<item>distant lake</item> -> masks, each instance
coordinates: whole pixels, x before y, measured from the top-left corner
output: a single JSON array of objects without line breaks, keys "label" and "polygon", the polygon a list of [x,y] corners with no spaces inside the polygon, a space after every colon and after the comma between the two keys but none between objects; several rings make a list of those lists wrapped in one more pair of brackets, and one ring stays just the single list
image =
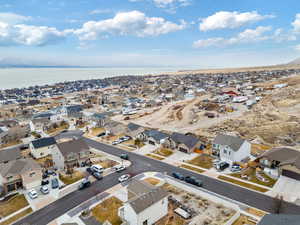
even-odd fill
[{"label": "distant lake", "polygon": [[163,67],[165,68],[0,68],[0,89],[6,89],[27,87],[35,85],[39,85],[52,84],[60,82],[78,80],[99,79],[116,76],[127,75],[136,75],[157,74],[165,72],[174,72],[184,68]]}]

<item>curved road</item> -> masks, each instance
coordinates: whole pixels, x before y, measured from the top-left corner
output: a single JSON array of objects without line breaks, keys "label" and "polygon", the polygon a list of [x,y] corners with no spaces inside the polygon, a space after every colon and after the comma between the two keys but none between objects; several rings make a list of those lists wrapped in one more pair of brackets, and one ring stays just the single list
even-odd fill
[{"label": "curved road", "polygon": [[[173,172],[179,172],[185,176],[190,175],[197,177],[203,181],[203,188],[237,201],[271,213],[273,212],[277,205],[273,198],[260,193],[256,192],[234,185],[224,182],[199,174],[158,161],[144,156],[129,152],[125,152],[127,153],[132,164],[124,173],[139,174],[148,171],[154,171],[171,174]],[[18,225],[45,225],[87,200],[113,186],[118,183],[118,177],[123,173],[115,173],[107,176],[102,180],[96,182],[88,189],[73,192],[66,196],[35,212],[16,223]],[[93,140],[85,138],[85,140],[90,146],[94,148],[119,157],[124,151],[113,146],[97,142]],[[281,213],[296,214],[300,214],[300,206],[286,202],[282,202],[280,211]]]}]

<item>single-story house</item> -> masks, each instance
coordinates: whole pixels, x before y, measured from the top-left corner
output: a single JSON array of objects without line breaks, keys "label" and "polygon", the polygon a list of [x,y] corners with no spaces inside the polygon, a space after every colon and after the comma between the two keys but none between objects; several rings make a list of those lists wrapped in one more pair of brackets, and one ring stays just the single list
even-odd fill
[{"label": "single-story house", "polygon": [[127,126],[127,135],[128,135],[134,139],[140,138],[140,135],[145,131],[144,127],[141,126],[137,124],[133,123],[129,123]]},{"label": "single-story house", "polygon": [[77,167],[81,166],[84,163],[86,163],[90,161],[90,148],[87,144],[83,139],[75,139],[70,141],[64,142],[57,144],[58,148],[54,148],[52,152],[52,157],[54,165],[54,167],[60,170]]},{"label": "single-story house", "polygon": [[128,224],[133,225],[150,225],[154,224],[168,214],[168,192],[161,187],[157,187],[149,184],[143,181],[136,180],[132,180],[127,188],[128,194],[128,201],[121,207],[119,209],[118,213],[121,219]]},{"label": "single-story house", "polygon": [[218,134],[220,135],[217,135],[213,142],[212,149],[213,154],[217,156],[223,161],[225,161],[231,164],[235,162],[240,162],[249,157],[250,157],[251,151],[251,145],[248,141],[236,136],[226,135],[222,134]]},{"label": "single-story house", "polygon": [[169,145],[171,149],[175,149],[185,153],[191,153],[200,148],[201,143],[199,139],[196,137],[191,135],[187,135],[175,132],[170,136],[169,141]]},{"label": "single-story house", "polygon": [[15,148],[4,149],[0,151],[0,164],[4,163],[4,164],[14,160],[21,159],[22,157],[21,152],[19,148],[15,147]]},{"label": "single-story house", "polygon": [[42,180],[42,169],[40,165],[32,159],[28,158],[24,159],[19,159],[0,164],[0,183],[4,188],[4,192],[7,193],[23,188],[27,190],[40,185]]},{"label": "single-story house", "polygon": [[120,122],[110,120],[109,123],[108,121],[104,127],[107,133],[111,134],[112,135],[121,135],[126,133],[126,127],[127,129],[126,125]]},{"label": "single-story house", "polygon": [[300,223],[300,215],[290,214],[266,214],[259,222],[257,225],[299,225]]},{"label": "single-story house", "polygon": [[54,137],[44,137],[46,138],[42,138],[34,140],[30,143],[29,148],[30,146],[30,151],[33,157],[36,159],[42,158],[47,156],[51,154],[52,150],[55,148],[57,148],[56,141]]},{"label": "single-story house", "polygon": [[149,144],[154,145],[160,145],[165,143],[169,137],[169,135],[159,131],[155,130],[147,130],[143,132],[143,135],[145,139]]},{"label": "single-story house", "polygon": [[265,152],[261,155],[258,158],[261,166],[265,168],[278,169],[278,175],[280,175],[288,177],[293,179],[300,180],[300,151],[290,148],[284,147],[280,147],[282,148],[275,148]]}]

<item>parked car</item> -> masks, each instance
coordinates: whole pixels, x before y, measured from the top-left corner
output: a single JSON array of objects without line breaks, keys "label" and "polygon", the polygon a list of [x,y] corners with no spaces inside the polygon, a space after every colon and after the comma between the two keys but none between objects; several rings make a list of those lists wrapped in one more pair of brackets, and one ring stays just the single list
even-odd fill
[{"label": "parked car", "polygon": [[120,140],[115,140],[117,141],[113,141],[112,144],[112,145],[116,145],[121,143]]},{"label": "parked car", "polygon": [[38,197],[38,193],[33,189],[31,190],[30,190],[28,194],[31,199],[36,199]]},{"label": "parked car", "polygon": [[49,175],[56,175],[55,171],[51,170],[46,170],[46,174]]},{"label": "parked car", "polygon": [[124,171],[126,168],[124,165],[118,165],[114,167],[115,171],[118,172]]},{"label": "parked car", "polygon": [[50,176],[46,173],[43,173],[42,178],[43,179],[45,179],[49,177]]},{"label": "parked car", "polygon": [[44,185],[43,187],[42,185],[40,189],[41,193],[46,194],[50,193],[49,192],[49,188],[48,187]]},{"label": "parked car", "polygon": [[106,133],[104,132],[101,133],[97,135],[97,137],[101,137],[106,135]]},{"label": "parked car", "polygon": [[194,177],[186,176],[184,179],[186,182],[197,186],[202,187],[203,186],[203,182],[201,180],[197,179]]},{"label": "parked car", "polygon": [[101,166],[99,165],[93,165],[90,167],[93,172],[95,172],[102,173],[104,170],[105,169]]},{"label": "parked car", "polygon": [[102,174],[98,172],[95,172],[91,174],[97,179],[98,180],[104,179],[103,178]]},{"label": "parked car", "polygon": [[49,180],[42,180],[41,185],[43,186],[44,185],[48,185],[49,184]]},{"label": "parked car", "polygon": [[124,182],[130,179],[131,175],[130,177],[130,174],[124,174],[126,175],[122,175],[122,176],[118,178],[119,182]]},{"label": "parked car", "polygon": [[94,173],[93,172],[93,170],[89,167],[85,170],[90,174]]},{"label": "parked car", "polygon": [[232,165],[230,170],[232,171],[230,172],[237,172],[241,171],[241,166],[237,164],[234,164]]},{"label": "parked car", "polygon": [[222,171],[229,167],[230,165],[226,162],[222,161],[224,162],[219,162],[221,163],[217,164],[217,167],[216,165],[217,170]]},{"label": "parked car", "polygon": [[128,154],[124,154],[126,153],[120,155],[120,157],[121,159],[128,160],[129,158]]},{"label": "parked car", "polygon": [[124,136],[120,138],[119,137],[119,141],[120,141],[124,142],[129,140],[132,138],[129,136]]},{"label": "parked car", "polygon": [[51,185],[52,189],[55,189],[59,187],[59,183],[57,178],[55,178],[51,180]]},{"label": "parked car", "polygon": [[84,179],[81,184],[80,184],[78,188],[80,189],[78,190],[81,190],[89,187],[90,185],[91,187],[91,183],[88,179]]},{"label": "parked car", "polygon": [[174,173],[173,171],[172,176],[177,179],[183,180],[186,178],[184,176],[179,173],[175,172]]}]

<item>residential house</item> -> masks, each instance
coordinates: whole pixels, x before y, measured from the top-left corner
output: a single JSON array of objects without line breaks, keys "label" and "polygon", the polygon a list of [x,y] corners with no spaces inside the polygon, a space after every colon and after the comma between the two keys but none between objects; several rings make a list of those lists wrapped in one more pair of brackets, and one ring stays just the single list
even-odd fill
[{"label": "residential house", "polygon": [[154,224],[168,214],[168,192],[161,187],[157,187],[149,184],[143,181],[133,180],[131,181],[127,188],[128,194],[128,201],[119,209],[118,213],[121,218],[125,224],[132,225],[150,225]]},{"label": "residential house", "polygon": [[191,153],[200,148],[201,144],[201,141],[196,137],[191,135],[187,135],[175,132],[170,136],[169,141],[169,145],[171,149],[175,149],[185,153]]},{"label": "residential house", "polygon": [[77,118],[82,117],[82,113],[83,109],[82,105],[73,105],[69,106],[66,106],[64,110],[64,114],[65,113],[67,117],[72,117]]},{"label": "residential house", "polygon": [[42,180],[42,169],[39,164],[32,159],[28,158],[24,159],[20,159],[9,161],[10,162],[0,164],[0,182],[1,186],[3,186],[5,194],[22,188],[23,188],[27,190],[36,187],[40,185]]},{"label": "residential house", "polygon": [[300,223],[300,215],[290,214],[266,214],[258,223],[257,225],[299,225]]},{"label": "residential house", "polygon": [[134,139],[142,138],[141,137],[140,135],[145,131],[144,127],[141,126],[137,124],[133,123],[129,123],[127,126],[127,135],[128,135]]},{"label": "residential house", "polygon": [[23,158],[21,154],[21,153],[20,149],[15,147],[15,148],[4,149],[0,151],[0,164],[5,163],[9,163],[7,162],[11,161]]},{"label": "residential house", "polygon": [[126,125],[123,124],[123,123],[115,121],[110,120],[110,121],[106,123],[104,127],[106,131],[108,134],[117,136],[118,135],[122,135],[126,133]]},{"label": "residential house", "polygon": [[93,121],[94,128],[95,127],[103,127],[109,122],[110,118],[110,116],[113,114],[110,112],[103,112],[101,113],[95,113],[90,117],[91,121]]},{"label": "residential house", "polygon": [[8,130],[7,127],[0,127],[0,144],[3,144],[5,142],[5,138],[6,138],[8,134]]},{"label": "residential house", "polygon": [[57,144],[58,148],[54,148],[52,152],[52,157],[54,165],[57,169],[62,170],[81,166],[83,164],[90,162],[90,148],[83,139],[75,139],[70,141],[64,142]]},{"label": "residential house", "polygon": [[30,143],[29,148],[30,146],[30,151],[32,155],[35,159],[37,159],[45,157],[49,155],[51,155],[52,150],[55,148],[57,148],[56,141],[54,137],[44,137],[46,138],[42,138],[34,140]]},{"label": "residential house", "polygon": [[285,147],[280,147],[282,148],[275,148],[265,152],[261,155],[258,158],[260,164],[264,169],[266,172],[269,169],[277,170],[277,173],[272,173],[275,174],[285,176],[300,181],[300,151],[293,149]]},{"label": "residential house", "polygon": [[217,156],[223,161],[225,161],[231,164],[235,162],[240,162],[244,160],[249,157],[250,157],[251,149],[251,145],[248,141],[236,136],[225,135],[223,134],[219,134],[214,140],[213,142],[212,149],[213,154]]},{"label": "residential house", "polygon": [[143,132],[143,135],[145,139],[149,144],[154,145],[160,145],[164,143],[165,143],[169,136],[169,135],[159,131],[155,130],[147,130]]},{"label": "residential house", "polygon": [[43,131],[45,127],[51,123],[51,122],[50,118],[46,117],[41,117],[43,118],[35,118],[31,120],[29,124],[30,126],[30,130],[33,131]]}]

